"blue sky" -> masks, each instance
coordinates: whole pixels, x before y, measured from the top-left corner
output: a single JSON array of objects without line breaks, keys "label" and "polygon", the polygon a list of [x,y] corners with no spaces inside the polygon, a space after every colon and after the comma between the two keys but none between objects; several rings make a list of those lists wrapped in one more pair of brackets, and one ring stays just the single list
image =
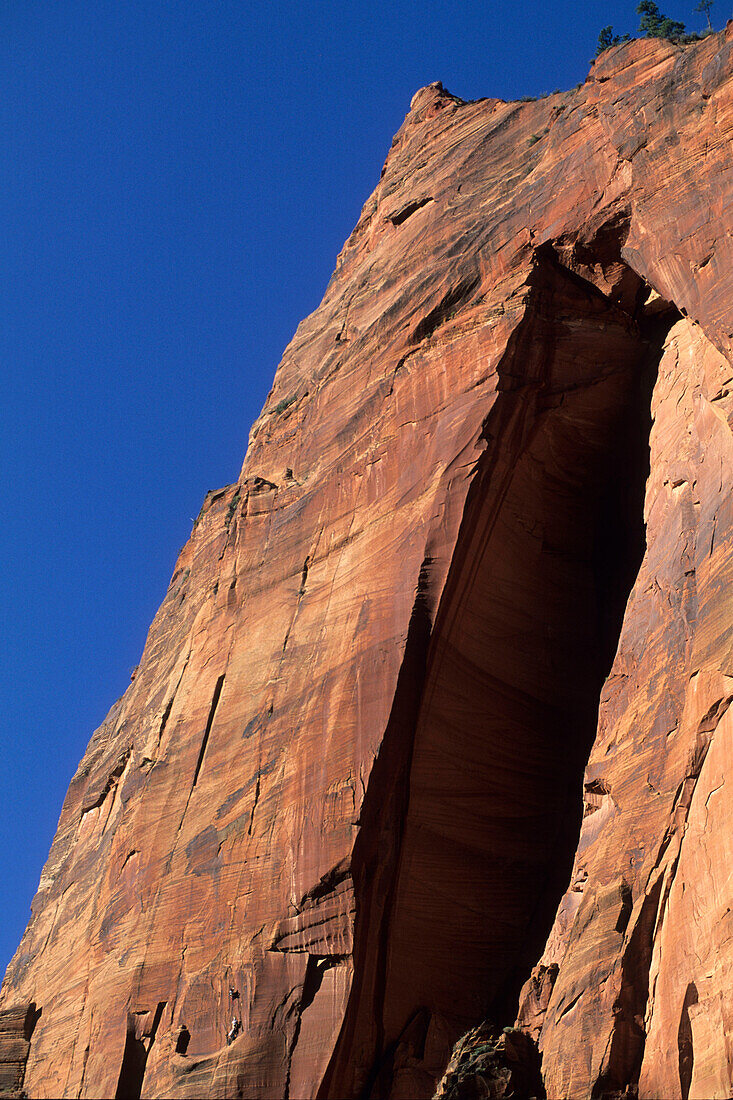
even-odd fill
[{"label": "blue sky", "polygon": [[[249,430],[269,388],[278,360],[299,320],[318,304],[344,240],[372,188],[415,89],[437,79],[462,98],[515,97],[571,87],[585,78],[601,26],[635,31],[635,2],[389,2],[170,0],[7,0],[0,9],[1,383],[0,620],[0,969],[4,967],[20,939],[68,784],[91,734],[127,683],[205,492],[237,478]],[[704,18],[676,0],[661,9],[701,30]]]}]

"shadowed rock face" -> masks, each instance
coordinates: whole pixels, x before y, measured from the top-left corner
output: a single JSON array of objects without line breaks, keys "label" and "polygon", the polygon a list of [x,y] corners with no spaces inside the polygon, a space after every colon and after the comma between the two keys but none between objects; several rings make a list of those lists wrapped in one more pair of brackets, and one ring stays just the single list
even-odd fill
[{"label": "shadowed rock face", "polygon": [[9,1009],[0,1010],[0,1097],[23,1095],[23,1085],[31,1038],[39,1015],[34,1004],[24,1005]]},{"label": "shadowed rock face", "polygon": [[94,736],[69,790],[28,929],[4,980],[2,1007],[33,1001],[43,1009],[31,1041],[24,1086],[32,1096],[430,1097],[460,1034],[489,1016],[499,1028],[515,1020],[539,1042],[548,1096],[604,1097],[638,1086],[639,1096],[729,1096],[732,1078],[725,1037],[733,1016],[730,990],[731,814],[726,792],[730,682],[731,398],[733,24],[726,32],[684,49],[662,41],[636,41],[603,54],[583,88],[524,105],[488,100],[465,104],[434,84],[417,94],[318,310],[302,324],[284,355],[236,484],[208,496],[152,627],[135,680]]}]

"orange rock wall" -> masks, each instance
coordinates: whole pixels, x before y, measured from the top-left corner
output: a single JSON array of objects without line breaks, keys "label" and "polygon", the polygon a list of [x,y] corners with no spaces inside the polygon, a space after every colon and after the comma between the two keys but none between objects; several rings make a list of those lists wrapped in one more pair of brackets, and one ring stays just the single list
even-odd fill
[{"label": "orange rock wall", "polygon": [[429,1097],[459,1035],[489,1013],[509,1024],[525,982],[519,1016],[540,1041],[549,1096],[606,1096],[638,1080],[641,1097],[729,1095],[727,906],[733,908],[726,855],[731,822],[725,787],[731,593],[728,586],[733,178],[732,26],[684,49],[662,41],[637,41],[605,53],[580,89],[524,104],[487,100],[464,104],[435,84],[417,94],[318,310],[301,324],[284,355],[236,484],[208,496],[152,626],[136,679],[94,736],[71,784],[28,928],[4,980],[0,1005],[38,1004],[24,1084],[30,1096]]},{"label": "orange rock wall", "polygon": [[640,1077],[640,1096],[727,1097],[733,1088],[725,1035],[730,1019],[726,974],[733,900],[725,789],[731,722],[731,594],[726,581],[730,555],[726,542],[718,540],[730,502],[733,467],[733,408],[727,387],[732,375],[729,362],[711,347],[694,324],[683,319],[670,331],[652,401],[651,470],[646,493],[647,550],[626,611],[618,652],[602,694],[598,732],[585,773],[585,815],[571,880],[540,967],[560,966],[540,1035],[549,1096],[585,1096],[599,1079],[610,1092]]}]

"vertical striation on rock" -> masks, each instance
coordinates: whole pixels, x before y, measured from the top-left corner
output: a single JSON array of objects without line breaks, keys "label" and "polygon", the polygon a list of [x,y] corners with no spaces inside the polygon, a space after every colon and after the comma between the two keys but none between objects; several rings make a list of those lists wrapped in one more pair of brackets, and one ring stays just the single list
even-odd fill
[{"label": "vertical striation on rock", "polygon": [[418,92],[318,310],[301,324],[284,355],[236,484],[208,495],[149,634],[136,679],[93,737],[69,789],[27,931],[5,977],[0,1006],[39,1005],[23,1086],[33,1096],[431,1097],[458,1037],[488,1017],[499,1029],[515,1020],[538,1041],[548,1096],[728,1096],[731,1090],[730,1021],[731,812],[726,794],[731,668],[731,353],[733,161],[732,25],[687,48],[656,40],[636,41],[604,53],[581,88],[530,103],[462,102],[435,84]]},{"label": "vertical striation on rock", "polygon": [[[647,549],[626,613],[618,651],[601,699],[598,732],[585,773],[585,813],[569,891],[564,895],[542,965],[560,967],[540,1034],[550,1095],[605,1095],[638,1081],[640,1096],[728,1096],[733,1088],[725,1037],[729,1026],[727,968],[732,866],[725,814],[726,750],[733,688],[729,669],[731,605],[724,578],[730,554],[725,538],[715,544],[731,487],[730,365],[688,320],[680,320],[669,332],[654,393],[650,475],[646,493]],[[569,1037],[594,1035],[582,1062],[566,1048]]]}]

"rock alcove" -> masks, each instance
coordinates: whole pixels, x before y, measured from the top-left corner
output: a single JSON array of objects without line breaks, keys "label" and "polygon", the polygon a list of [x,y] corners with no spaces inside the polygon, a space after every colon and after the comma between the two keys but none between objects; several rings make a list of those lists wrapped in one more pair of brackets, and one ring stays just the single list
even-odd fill
[{"label": "rock alcove", "polygon": [[[354,862],[357,903],[354,988],[339,1047],[324,1083],[322,1096],[430,1095],[457,1037],[486,1017],[502,1026],[513,1024],[520,990],[541,953],[571,872],[583,810],[583,772],[596,731],[600,690],[613,662],[625,607],[645,549],[644,492],[649,469],[650,402],[666,334],[681,314],[617,259],[608,263],[609,229],[599,233],[605,292],[561,263],[557,250],[548,246],[537,252],[527,313],[500,366],[499,398],[484,426],[485,449],[469,497],[442,599],[431,629],[424,596],[430,584],[430,561],[424,562],[411,623],[410,638],[390,724],[367,797]],[[572,259],[587,261],[594,253],[576,248]]]}]

